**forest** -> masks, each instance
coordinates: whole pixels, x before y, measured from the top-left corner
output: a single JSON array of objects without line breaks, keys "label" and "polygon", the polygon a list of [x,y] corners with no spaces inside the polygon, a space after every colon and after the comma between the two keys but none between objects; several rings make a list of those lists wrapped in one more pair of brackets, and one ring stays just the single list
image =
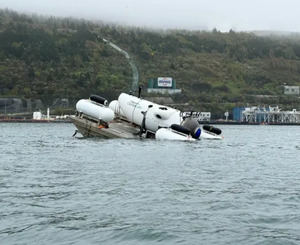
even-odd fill
[{"label": "forest", "polygon": [[[41,99],[45,106],[53,106],[53,100],[67,98],[73,108],[78,99],[87,97],[91,94],[98,94],[113,100],[122,92],[129,92],[131,86],[132,76],[131,68],[124,56],[103,42],[103,38],[109,40],[128,52],[133,58],[138,68],[140,77],[139,85],[146,88],[148,79],[164,76],[173,77],[176,81],[177,87],[182,89],[182,94],[171,97],[177,103],[188,103],[190,110],[201,111],[210,111],[221,117],[226,110],[232,110],[235,106],[258,105],[278,105],[289,110],[295,108],[300,110],[300,101],[298,96],[287,96],[283,94],[283,85],[290,85],[300,86],[300,38],[298,34],[286,36],[273,35],[265,36],[260,36],[252,33],[230,31],[224,34],[216,29],[209,31],[163,30],[154,30],[132,27],[127,27],[83,20],[68,18],[45,17],[36,15],[27,15],[8,10],[0,10],[0,97],[14,97],[28,99]],[[146,97],[146,89],[143,93]]]}]

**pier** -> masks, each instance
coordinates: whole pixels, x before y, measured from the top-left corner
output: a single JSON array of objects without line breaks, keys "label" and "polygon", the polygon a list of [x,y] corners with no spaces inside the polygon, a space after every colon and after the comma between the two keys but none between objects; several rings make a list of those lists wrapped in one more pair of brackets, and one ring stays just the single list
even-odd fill
[{"label": "pier", "polygon": [[271,124],[295,124],[300,123],[300,112],[295,109],[291,111],[281,111],[278,106],[274,107],[255,107],[245,108],[245,109],[242,113],[242,122],[250,123]]}]

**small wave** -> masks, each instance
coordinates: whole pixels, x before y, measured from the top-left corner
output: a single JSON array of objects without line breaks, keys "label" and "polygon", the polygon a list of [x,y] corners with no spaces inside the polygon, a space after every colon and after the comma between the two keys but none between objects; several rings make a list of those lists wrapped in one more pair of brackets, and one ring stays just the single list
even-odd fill
[{"label": "small wave", "polygon": [[7,228],[3,230],[0,230],[0,234],[4,234],[11,235],[18,233],[24,232],[24,231],[28,230],[34,226],[36,225],[33,224],[29,224],[31,225],[27,225],[20,228],[21,227],[13,227]]},{"label": "small wave", "polygon": [[119,242],[124,242],[133,241],[137,243],[144,242],[148,241],[148,242],[152,241],[153,242],[159,242],[164,243],[174,241],[178,238],[178,236],[174,234],[172,234],[166,231],[161,231],[150,228],[146,229],[147,228],[143,229],[136,229],[132,230],[130,229],[126,229],[120,232],[115,232],[116,234],[111,237],[110,240],[115,240]]}]

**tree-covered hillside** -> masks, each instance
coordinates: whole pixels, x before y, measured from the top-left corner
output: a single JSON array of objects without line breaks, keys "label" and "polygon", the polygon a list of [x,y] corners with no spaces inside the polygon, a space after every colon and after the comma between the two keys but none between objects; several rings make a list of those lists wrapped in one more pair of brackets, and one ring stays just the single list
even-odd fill
[{"label": "tree-covered hillside", "polygon": [[300,86],[300,40],[296,38],[260,37],[253,34],[236,32],[222,33],[216,30],[209,32],[171,31],[157,31],[134,28],[126,28],[72,19],[47,18],[36,16],[29,16],[6,10],[0,10],[0,97],[12,97],[41,99],[45,106],[51,106],[56,98],[68,98],[73,107],[76,100],[83,97],[87,97],[92,93],[102,95],[112,99],[117,97],[121,91],[129,92],[132,76],[130,67],[124,56],[102,41],[102,37],[109,40],[126,50],[134,59],[139,69],[140,75],[140,85],[147,87],[147,79],[162,76],[170,76],[176,79],[178,87],[183,89],[183,94],[173,98],[177,102],[189,102],[191,109],[199,111],[208,110],[219,113],[229,110],[236,106],[250,104],[277,104],[291,109],[295,108],[300,109],[299,99],[295,97],[288,97],[283,95],[283,84]]}]

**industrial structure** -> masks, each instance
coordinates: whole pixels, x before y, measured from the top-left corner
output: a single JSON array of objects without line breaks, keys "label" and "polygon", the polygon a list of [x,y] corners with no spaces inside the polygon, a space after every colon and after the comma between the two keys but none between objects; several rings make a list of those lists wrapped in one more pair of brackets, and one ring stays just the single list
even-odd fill
[{"label": "industrial structure", "polygon": [[273,124],[287,124],[300,123],[300,112],[295,109],[291,111],[282,111],[278,106],[274,107],[268,106],[270,107],[261,107],[255,106],[253,107],[245,107],[235,108],[233,112],[233,119],[240,122],[249,123]]}]

